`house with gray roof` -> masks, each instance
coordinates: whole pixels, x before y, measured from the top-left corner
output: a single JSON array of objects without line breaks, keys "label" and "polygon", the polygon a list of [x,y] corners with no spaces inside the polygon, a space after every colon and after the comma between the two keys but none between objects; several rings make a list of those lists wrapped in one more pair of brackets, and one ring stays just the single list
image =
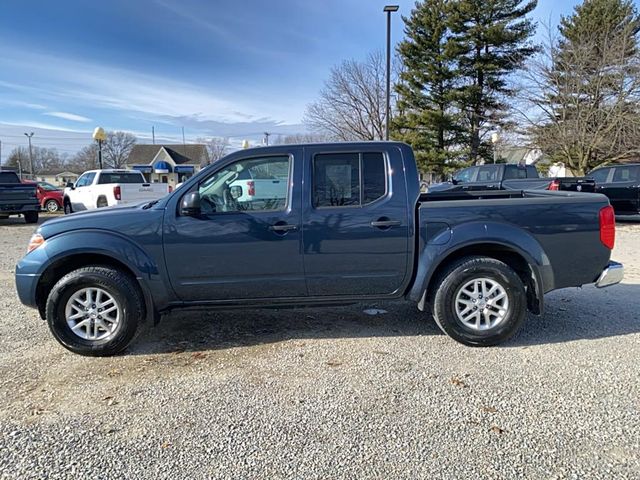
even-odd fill
[{"label": "house with gray roof", "polygon": [[130,152],[126,165],[128,169],[141,171],[149,183],[167,183],[174,187],[192,176],[209,163],[209,157],[206,145],[202,144],[136,144]]}]

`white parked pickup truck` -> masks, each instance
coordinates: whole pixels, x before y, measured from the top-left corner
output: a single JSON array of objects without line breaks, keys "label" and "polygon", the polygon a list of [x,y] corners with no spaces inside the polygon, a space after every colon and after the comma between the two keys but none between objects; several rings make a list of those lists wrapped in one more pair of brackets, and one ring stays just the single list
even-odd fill
[{"label": "white parked pickup truck", "polygon": [[70,184],[65,188],[63,201],[65,214],[69,214],[74,212],[117,205],[142,203],[159,199],[170,192],[169,184],[160,183],[148,183],[141,172],[126,170],[104,169],[102,170],[93,170],[83,173],[74,184]]}]

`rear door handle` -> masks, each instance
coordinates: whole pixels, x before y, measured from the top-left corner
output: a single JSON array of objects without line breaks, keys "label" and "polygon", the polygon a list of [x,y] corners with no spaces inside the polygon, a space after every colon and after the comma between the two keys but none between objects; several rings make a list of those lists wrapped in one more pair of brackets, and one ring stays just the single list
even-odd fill
[{"label": "rear door handle", "polygon": [[278,223],[268,227],[269,231],[280,232],[285,232],[295,230],[299,229],[297,225],[295,225],[282,223]]},{"label": "rear door handle", "polygon": [[373,221],[369,224],[373,227],[378,228],[388,228],[401,225],[401,222],[396,220],[384,219],[378,219],[380,220]]}]

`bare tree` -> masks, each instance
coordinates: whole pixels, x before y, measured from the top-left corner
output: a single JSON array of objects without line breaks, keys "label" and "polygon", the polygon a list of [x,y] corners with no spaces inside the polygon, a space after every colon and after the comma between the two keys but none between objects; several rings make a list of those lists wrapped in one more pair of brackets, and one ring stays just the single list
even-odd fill
[{"label": "bare tree", "polygon": [[549,32],[541,53],[530,64],[524,74],[526,78],[519,97],[525,102],[520,112],[529,125],[529,132],[534,143],[553,159],[565,163],[575,174],[582,175],[598,165],[637,157],[640,153],[640,58],[636,48],[634,35],[621,35],[617,32],[605,35],[595,36],[587,32],[571,41],[558,40],[548,28]]},{"label": "bare tree", "polygon": [[328,136],[322,134],[304,133],[297,133],[299,134],[282,135],[278,135],[275,139],[273,143],[275,145],[292,144],[296,144],[317,143],[326,142],[330,140]]},{"label": "bare tree", "polygon": [[126,163],[133,146],[137,143],[137,138],[131,133],[120,131],[113,131],[107,133],[107,139],[102,146],[104,163],[112,168],[122,168]]},{"label": "bare tree", "polygon": [[96,143],[92,143],[87,145],[77,152],[70,160],[65,168],[66,168],[77,173],[85,172],[84,171],[98,168],[98,147]]},{"label": "bare tree", "polygon": [[307,106],[304,122],[313,131],[325,135],[333,140],[345,141],[352,140],[380,140],[384,138],[385,128],[385,63],[383,53],[378,51],[370,54],[364,62],[353,60],[345,60],[338,66],[332,68],[329,78],[325,83],[318,100]]},{"label": "bare tree", "polygon": [[[46,148],[35,146],[32,149],[34,174],[59,170],[62,168],[65,158],[54,148]],[[24,147],[16,147],[10,153],[5,166],[22,170],[24,172],[29,172],[30,168],[29,153],[28,149]]]},{"label": "bare tree", "polygon": [[225,156],[228,152],[230,145],[228,137],[213,137],[209,139],[200,138],[196,141],[199,143],[205,144],[208,152],[209,158],[209,163],[212,163],[220,159]]}]

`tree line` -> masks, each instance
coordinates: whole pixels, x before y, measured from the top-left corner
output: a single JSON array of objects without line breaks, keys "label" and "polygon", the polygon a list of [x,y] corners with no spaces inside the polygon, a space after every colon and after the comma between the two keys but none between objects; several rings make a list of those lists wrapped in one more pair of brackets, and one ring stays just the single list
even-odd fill
[{"label": "tree line", "polygon": [[[66,170],[79,173],[88,170],[99,168],[98,155],[98,146],[95,142],[85,146],[73,155],[62,154],[54,148],[32,146],[31,153],[27,147],[16,147],[10,153],[7,160],[3,166],[34,175],[44,172],[61,172]],[[137,142],[136,136],[130,133],[121,131],[109,131],[102,146],[103,168],[122,168],[126,163],[132,149]],[[33,172],[31,172],[31,164],[33,164]]]},{"label": "tree line", "polygon": [[[393,79],[393,98],[391,138],[409,143],[414,149],[421,170],[441,175],[463,166],[493,160],[495,146],[491,141],[491,133],[498,132],[516,144],[539,149],[553,161],[562,162],[576,174],[583,174],[599,165],[638,157],[640,145],[640,58],[638,52],[639,16],[631,0],[585,0],[556,27],[548,26],[545,41],[533,42],[537,26],[530,17],[537,5],[536,0],[423,0],[404,18],[404,39],[397,45]],[[378,52],[361,61],[347,60],[333,68],[317,100],[307,107],[304,121],[313,134],[336,140],[379,140],[384,138],[384,112],[385,76],[382,54]]]}]

